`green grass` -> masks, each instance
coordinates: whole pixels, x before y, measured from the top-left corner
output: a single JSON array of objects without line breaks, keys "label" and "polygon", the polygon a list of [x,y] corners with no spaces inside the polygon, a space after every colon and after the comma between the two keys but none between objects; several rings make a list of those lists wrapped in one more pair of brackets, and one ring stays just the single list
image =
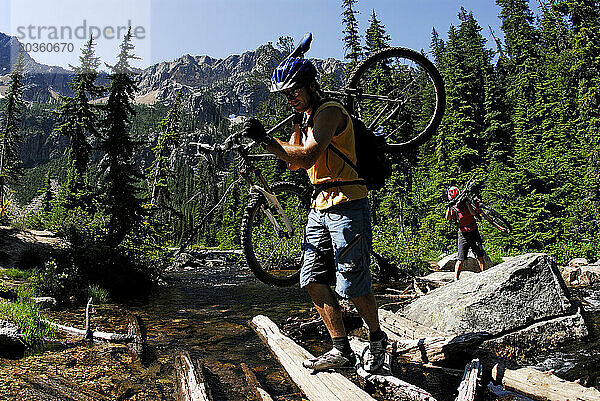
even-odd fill
[{"label": "green grass", "polygon": [[31,299],[36,295],[34,289],[29,286],[20,286],[18,293],[18,299],[12,302],[0,303],[0,318],[7,320],[19,326],[23,334],[23,341],[30,347],[35,347],[41,344],[44,338],[51,336],[53,332],[52,328],[43,323],[44,315],[37,304]]},{"label": "green grass", "polygon": [[109,292],[105,289],[104,289],[97,285],[94,284],[89,286],[87,290],[88,298],[90,297],[93,299],[93,303],[97,304],[104,303],[108,300],[109,296]]},{"label": "green grass", "polygon": [[8,269],[0,269],[0,276],[5,276],[9,278],[27,279],[31,277],[31,276],[35,274],[35,270],[26,270],[28,271],[12,268]]}]

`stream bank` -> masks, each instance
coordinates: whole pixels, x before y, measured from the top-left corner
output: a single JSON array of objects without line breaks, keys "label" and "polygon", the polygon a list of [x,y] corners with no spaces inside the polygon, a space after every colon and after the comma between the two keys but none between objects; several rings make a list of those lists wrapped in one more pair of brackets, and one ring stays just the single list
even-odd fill
[{"label": "stream bank", "polygon": [[[58,341],[46,351],[17,360],[0,359],[0,399],[40,400],[41,380],[69,383],[82,394],[88,393],[99,394],[110,400],[173,400],[174,391],[173,354],[185,348],[195,357],[202,360],[207,369],[207,379],[216,400],[248,400],[248,390],[240,364],[244,362],[254,370],[259,380],[276,400],[301,401],[302,396],[275,359],[246,322],[252,317],[262,313],[282,325],[289,316],[308,317],[312,315],[310,301],[306,293],[298,288],[277,288],[266,286],[254,278],[247,268],[232,264],[213,264],[186,266],[170,272],[166,285],[160,288],[146,304],[119,305],[109,304],[98,305],[91,324],[98,330],[121,333],[126,331],[125,317],[129,311],[140,317],[146,326],[149,354],[144,362],[133,359],[125,346],[101,344],[90,346],[59,334]],[[537,356],[529,361],[519,361],[545,370],[554,369],[556,374],[568,380],[585,380],[588,385],[598,385],[600,353],[596,338],[600,305],[600,288],[585,288],[574,292],[587,308],[586,317],[592,333],[589,341]],[[427,388],[437,388],[441,400],[454,400],[453,390],[460,379],[445,379],[407,365],[402,365],[398,368],[418,384],[428,380]],[[83,328],[85,310],[81,308],[49,312],[50,318],[63,324]],[[303,345],[314,353],[322,352],[328,344],[321,335],[310,335]],[[377,285],[377,295],[390,285]],[[489,399],[519,399],[509,395]],[[407,284],[397,283],[396,287],[401,290]],[[379,297],[380,305],[387,298]]]}]

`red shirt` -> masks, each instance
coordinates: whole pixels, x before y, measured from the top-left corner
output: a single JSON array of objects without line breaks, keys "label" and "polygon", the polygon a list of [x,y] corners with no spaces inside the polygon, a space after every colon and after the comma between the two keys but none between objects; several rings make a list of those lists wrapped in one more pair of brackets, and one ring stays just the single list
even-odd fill
[{"label": "red shirt", "polygon": [[454,216],[458,223],[459,229],[462,232],[469,232],[477,230],[477,224],[474,215],[470,213],[469,208],[464,203],[459,207],[453,206],[451,210]]}]

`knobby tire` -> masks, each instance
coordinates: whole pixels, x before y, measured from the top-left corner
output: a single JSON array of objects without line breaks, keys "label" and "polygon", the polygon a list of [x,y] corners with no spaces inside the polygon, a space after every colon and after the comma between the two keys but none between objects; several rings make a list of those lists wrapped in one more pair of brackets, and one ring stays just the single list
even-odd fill
[{"label": "knobby tire", "polygon": [[266,198],[259,193],[253,194],[242,219],[241,232],[241,243],[249,266],[254,275],[261,281],[267,284],[282,287],[291,286],[299,282],[299,275],[302,262],[302,243],[304,239],[304,231],[310,206],[310,194],[305,188],[293,183],[279,182],[272,185],[271,189],[276,195],[294,226],[294,234],[292,238],[281,238],[277,236],[271,223],[264,214],[263,209],[266,205]]},{"label": "knobby tire", "polygon": [[[442,120],[446,103],[446,97],[443,79],[434,64],[422,54],[410,49],[398,47],[384,49],[368,57],[357,66],[351,76],[347,87],[350,91],[346,98],[346,109],[365,121],[365,113],[361,113],[361,109],[378,102],[364,97],[371,95],[376,96],[380,94],[372,92],[373,88],[364,87],[363,82],[369,82],[369,75],[377,74],[377,69],[384,70],[388,68],[387,74],[380,75],[381,81],[391,82],[391,85],[398,84],[400,88],[390,89],[389,93],[383,94],[390,98],[407,99],[408,105],[402,114],[402,110],[396,111],[396,123],[390,123],[390,119],[393,115],[384,120],[382,127],[389,123],[389,131],[398,130],[397,137],[388,138],[387,152],[402,152],[413,149],[430,139]],[[424,99],[419,99],[413,95],[414,91],[402,86],[399,81],[405,81],[406,77],[396,79],[392,82],[387,76],[392,69],[388,67],[397,59],[404,59],[414,63],[415,67],[393,70],[397,71],[412,71],[406,75],[411,76],[416,75],[422,85],[427,79],[431,82],[427,86],[432,85],[434,93],[429,93],[429,106],[418,106]],[[422,120],[412,127],[411,117]],[[407,128],[397,127],[397,125],[408,123]],[[418,112],[426,115],[417,116]],[[392,104],[383,100],[381,104],[387,103]],[[400,77],[405,74],[395,74]],[[423,92],[421,97],[426,98]],[[399,143],[390,143],[399,140]]]}]

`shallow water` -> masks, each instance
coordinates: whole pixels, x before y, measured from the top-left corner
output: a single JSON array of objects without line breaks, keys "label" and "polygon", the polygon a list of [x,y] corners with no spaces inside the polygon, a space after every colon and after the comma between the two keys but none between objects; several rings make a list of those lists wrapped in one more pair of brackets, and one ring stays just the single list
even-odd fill
[{"label": "shallow water", "polygon": [[180,349],[185,349],[205,364],[209,371],[208,378],[216,400],[247,400],[247,390],[240,363],[244,362],[256,371],[258,378],[273,396],[289,395],[286,399],[301,400],[300,395],[282,371],[277,362],[255,332],[248,325],[248,320],[259,314],[265,315],[280,325],[290,315],[305,312],[311,305],[307,294],[297,287],[281,288],[270,287],[256,280],[247,268],[231,265],[215,267],[202,267],[172,272],[168,280],[169,286],[163,288],[154,295],[148,304],[133,311],[143,319],[148,328],[148,341],[158,352],[171,354]]},{"label": "shallow water", "polygon": [[[240,364],[244,362],[255,371],[259,381],[271,395],[280,400],[301,401],[302,397],[274,357],[247,323],[255,315],[262,314],[267,316],[281,327],[288,316],[307,315],[312,305],[306,292],[296,287],[278,288],[267,286],[256,279],[246,267],[228,264],[215,267],[188,267],[171,272],[166,284],[152,296],[147,304],[127,308],[141,318],[147,328],[147,338],[153,361],[158,361],[162,376],[168,379],[160,391],[162,399],[171,399],[174,382],[172,367],[173,356],[176,351],[185,349],[205,365],[209,384],[215,400],[248,400],[248,389]],[[581,300],[586,310],[585,318],[591,333],[590,339],[518,362],[544,370],[553,370],[558,376],[570,380],[580,380],[584,384],[597,386],[600,370],[600,344],[597,333],[600,327],[600,288],[572,290],[572,297]],[[431,391],[439,400],[454,399],[456,394],[449,394],[458,386],[457,379],[431,377],[417,371],[414,366],[405,368],[406,379]],[[125,328],[123,318],[124,311],[114,305],[100,305],[93,319],[94,327],[100,330],[122,332]],[[82,310],[59,312],[57,317],[60,322],[81,326],[75,322],[82,316]],[[306,345],[312,353],[323,351],[330,343],[322,337],[314,336]],[[509,394],[488,399],[517,400]]]},{"label": "shallow water", "polygon": [[[169,281],[169,287],[165,287],[152,298],[149,304],[139,308],[136,313],[143,317],[149,328],[149,341],[162,351],[168,353],[180,348],[188,350],[207,364],[217,387],[220,391],[220,399],[235,400],[247,399],[244,376],[239,366],[240,362],[244,362],[257,371],[259,378],[274,396],[289,395],[285,399],[301,399],[295,388],[268,349],[248,326],[247,322],[253,315],[264,314],[281,326],[287,317],[307,312],[312,307],[306,292],[296,287],[278,288],[268,286],[255,279],[248,269],[240,266],[226,265],[214,268],[201,267],[173,272]],[[572,290],[572,298],[581,300],[584,305],[586,322],[590,331],[590,339],[519,361],[524,364],[546,371],[551,370],[560,377],[570,380],[579,380],[589,386],[598,386],[600,374],[600,342],[597,335],[600,327],[600,287]],[[152,338],[152,333],[161,332],[160,338]]]}]

